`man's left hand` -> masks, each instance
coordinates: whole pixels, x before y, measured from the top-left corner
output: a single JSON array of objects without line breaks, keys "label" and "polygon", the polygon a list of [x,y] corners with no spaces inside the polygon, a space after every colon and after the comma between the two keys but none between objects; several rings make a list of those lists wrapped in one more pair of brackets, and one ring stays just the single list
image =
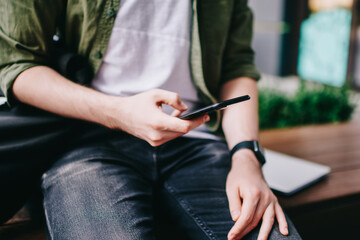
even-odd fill
[{"label": "man's left hand", "polygon": [[235,240],[240,239],[257,226],[262,218],[262,221],[259,234],[257,239],[267,239],[273,226],[275,219],[278,220],[280,231],[283,235],[288,235],[288,227],[285,215],[276,197],[269,188],[263,177],[260,164],[251,150],[243,149],[233,154],[232,164],[232,168],[228,175],[226,186],[226,189],[229,202],[231,215],[235,223],[235,224],[229,232],[228,237],[229,240]]}]

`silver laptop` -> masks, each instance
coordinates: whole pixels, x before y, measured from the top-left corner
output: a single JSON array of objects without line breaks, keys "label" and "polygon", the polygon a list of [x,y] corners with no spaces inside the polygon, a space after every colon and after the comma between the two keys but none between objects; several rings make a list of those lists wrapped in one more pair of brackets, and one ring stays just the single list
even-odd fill
[{"label": "silver laptop", "polygon": [[289,196],[309,186],[326,177],[330,172],[330,167],[322,164],[315,163],[288,155],[277,152],[271,150],[265,149],[266,164],[263,167],[264,176],[270,188],[283,195]]},{"label": "silver laptop", "polygon": [[0,97],[0,106],[6,103],[6,98],[4,97]]}]

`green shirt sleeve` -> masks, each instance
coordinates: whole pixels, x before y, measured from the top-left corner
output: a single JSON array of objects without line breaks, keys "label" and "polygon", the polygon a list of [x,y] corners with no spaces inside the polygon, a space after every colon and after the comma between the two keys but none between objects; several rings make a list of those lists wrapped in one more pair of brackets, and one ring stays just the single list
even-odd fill
[{"label": "green shirt sleeve", "polygon": [[227,41],[223,57],[222,76],[222,83],[239,77],[249,77],[256,80],[260,79],[260,74],[256,67],[254,63],[254,56],[255,54],[251,46],[253,33],[253,16],[252,12],[247,5],[247,0],[234,0],[234,5],[233,14],[230,27]]},{"label": "green shirt sleeve", "polygon": [[29,68],[40,65],[48,65],[49,61],[49,48],[55,31],[56,20],[62,8],[61,0],[56,1],[32,0],[5,0],[1,2],[0,13],[0,80],[1,88],[8,100],[10,104],[14,101],[11,98],[11,89],[14,82],[18,75]]}]

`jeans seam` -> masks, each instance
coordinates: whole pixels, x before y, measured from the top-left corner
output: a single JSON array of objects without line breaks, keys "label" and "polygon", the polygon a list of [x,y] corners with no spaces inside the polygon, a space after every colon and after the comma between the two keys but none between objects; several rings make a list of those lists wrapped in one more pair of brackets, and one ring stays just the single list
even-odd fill
[{"label": "jeans seam", "polygon": [[178,203],[185,211],[195,222],[198,226],[205,234],[209,239],[213,240],[217,240],[214,233],[207,225],[203,219],[201,219],[201,217],[194,213],[195,212],[191,209],[190,204],[186,203],[188,202],[181,197],[178,197],[180,196],[175,197],[176,193],[173,187],[172,187],[167,184],[165,184],[165,185],[168,190],[170,194],[174,196],[174,198]]},{"label": "jeans seam", "polygon": [[50,239],[54,239],[52,230],[49,223],[49,219],[48,214],[45,206],[44,208],[44,213],[46,221],[46,225],[48,234],[50,238]]}]

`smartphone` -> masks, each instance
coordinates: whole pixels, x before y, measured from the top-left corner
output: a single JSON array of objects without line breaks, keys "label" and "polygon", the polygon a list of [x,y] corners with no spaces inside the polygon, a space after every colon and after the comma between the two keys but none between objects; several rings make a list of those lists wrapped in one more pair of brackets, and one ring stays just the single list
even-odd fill
[{"label": "smartphone", "polygon": [[178,117],[181,119],[186,120],[188,120],[193,119],[203,115],[214,111],[223,109],[230,105],[244,101],[251,99],[249,95],[245,95],[243,96],[242,96],[227,100],[217,103],[204,107]]}]

